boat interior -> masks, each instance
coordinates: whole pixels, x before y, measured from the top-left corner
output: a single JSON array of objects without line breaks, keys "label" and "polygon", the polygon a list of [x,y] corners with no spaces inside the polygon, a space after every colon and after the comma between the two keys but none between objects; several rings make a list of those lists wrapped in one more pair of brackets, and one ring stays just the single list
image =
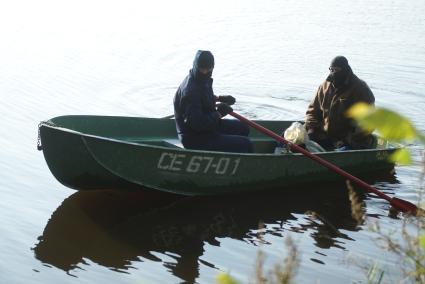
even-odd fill
[{"label": "boat interior", "polygon": [[[95,116],[89,116],[74,115],[70,116],[63,116],[57,117],[43,123],[54,128],[66,129],[84,134],[92,135],[134,143],[174,148],[183,148],[183,146],[177,137],[174,120],[172,119],[159,119],[153,118],[131,117]],[[281,152],[275,152],[277,144],[275,140],[251,128],[250,138],[254,146],[254,153],[279,153]],[[255,121],[259,124],[273,132],[280,134],[294,122],[292,121]],[[397,148],[401,145],[391,144],[384,139],[378,138],[377,149]],[[282,153],[287,153],[288,151],[285,146]]]},{"label": "boat interior", "polygon": [[[167,147],[172,148],[184,148],[184,147],[178,138],[169,138],[165,139],[148,139],[150,140],[142,139],[132,139],[128,142],[151,145]],[[266,137],[262,138],[258,137],[252,137],[251,140],[253,144],[254,148],[254,153],[274,153],[277,143],[273,139]]]},{"label": "boat interior", "polygon": [[[277,145],[276,141],[271,138],[265,137],[250,137],[254,147],[254,153],[265,154],[281,154],[290,153],[291,151],[284,146],[283,149],[279,149],[277,153],[276,151]],[[162,139],[132,139],[128,142],[143,144],[159,146],[173,148],[184,148],[182,144],[178,138],[169,138],[165,139],[161,138]],[[396,147],[396,145],[390,143],[384,139],[378,138],[377,143],[376,149],[385,149],[389,148]]]}]

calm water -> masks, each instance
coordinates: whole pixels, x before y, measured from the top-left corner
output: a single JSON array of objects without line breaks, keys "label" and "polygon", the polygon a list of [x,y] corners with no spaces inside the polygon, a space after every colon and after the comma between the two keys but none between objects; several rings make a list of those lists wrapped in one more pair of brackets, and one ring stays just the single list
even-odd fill
[{"label": "calm water", "polygon": [[[330,59],[339,54],[347,56],[355,73],[368,82],[376,97],[377,105],[392,108],[410,117],[421,131],[425,132],[425,48],[425,2],[421,0],[320,1],[281,0],[277,1],[196,1],[37,1],[10,1],[0,7],[0,109],[1,115],[0,162],[0,283],[175,283],[184,282],[211,283],[220,271],[229,272],[244,284],[252,278],[259,247],[266,254],[265,271],[269,270],[286,256],[285,237],[292,236],[300,251],[301,262],[295,281],[299,283],[348,283],[366,279],[363,266],[375,262],[392,273],[385,274],[386,281],[398,279],[398,258],[379,247],[367,227],[378,219],[384,229],[398,229],[403,220],[388,217],[388,204],[371,196],[365,196],[368,222],[358,228],[353,224],[344,185],[254,195],[210,198],[183,198],[146,192],[96,192],[77,193],[59,184],[49,172],[41,152],[36,151],[37,126],[39,121],[66,114],[90,114],[159,117],[172,113],[172,99],[175,90],[190,68],[196,49],[209,49],[215,54],[214,86],[216,94],[229,94],[238,98],[235,110],[250,118],[267,119],[303,119],[305,110],[317,87],[325,77]],[[394,176],[373,178],[369,181],[388,194],[415,201],[419,188],[420,164],[397,168]],[[411,145],[416,162],[420,160],[422,154],[420,145]],[[265,223],[263,242],[257,237],[259,221]],[[313,217],[308,211],[318,212],[323,218]]]}]

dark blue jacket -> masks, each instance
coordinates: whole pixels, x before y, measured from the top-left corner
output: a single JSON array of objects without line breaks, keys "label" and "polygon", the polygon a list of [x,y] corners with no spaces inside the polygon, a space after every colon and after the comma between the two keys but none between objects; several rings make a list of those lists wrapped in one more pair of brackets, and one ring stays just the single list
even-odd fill
[{"label": "dark blue jacket", "polygon": [[174,99],[174,112],[177,131],[179,135],[186,134],[202,134],[215,132],[220,122],[220,116],[215,107],[215,98],[212,87],[213,79],[211,78],[198,78],[194,69],[191,69],[188,76],[183,80],[176,93]]}]

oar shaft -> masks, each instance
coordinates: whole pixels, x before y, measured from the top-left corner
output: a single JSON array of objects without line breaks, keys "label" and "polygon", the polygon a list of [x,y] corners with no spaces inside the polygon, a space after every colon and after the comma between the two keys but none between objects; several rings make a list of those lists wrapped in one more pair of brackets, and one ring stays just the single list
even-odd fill
[{"label": "oar shaft", "polygon": [[388,201],[392,205],[398,209],[405,212],[409,212],[416,213],[417,207],[413,204],[409,202],[405,201],[405,203],[396,202],[394,199],[388,196],[365,182],[343,170],[329,162],[323,159],[318,156],[311,153],[299,146],[288,141],[281,136],[280,136],[266,128],[234,112],[231,112],[230,115],[249,125],[255,129],[279,141],[284,143],[290,147],[294,151],[299,152],[311,159],[331,170],[341,175],[361,187],[370,192],[374,193],[380,197]]}]

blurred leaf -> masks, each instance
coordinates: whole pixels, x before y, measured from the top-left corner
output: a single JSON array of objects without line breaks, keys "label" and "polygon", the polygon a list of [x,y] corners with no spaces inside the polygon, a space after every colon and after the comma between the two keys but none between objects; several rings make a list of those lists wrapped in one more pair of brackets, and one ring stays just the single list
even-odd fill
[{"label": "blurred leaf", "polygon": [[222,284],[238,284],[238,282],[228,274],[226,273],[220,273],[216,278],[217,283]]},{"label": "blurred leaf", "polygon": [[393,111],[383,108],[378,108],[362,103],[358,103],[349,109],[347,113],[348,116],[356,120],[362,128],[371,132],[375,130],[379,133],[379,135],[386,139],[398,142],[405,140],[410,141],[417,138],[425,140],[423,136],[419,135],[410,120]]},{"label": "blurred leaf", "polygon": [[425,250],[425,234],[423,234],[419,237],[420,245],[422,248],[423,249]]},{"label": "blurred leaf", "polygon": [[400,163],[398,164],[404,165],[408,165],[412,163],[410,152],[405,148],[402,148],[397,150],[392,154],[390,155],[389,159],[393,162]]},{"label": "blurred leaf", "polygon": [[352,106],[347,112],[347,116],[357,120],[363,119],[363,118],[371,113],[374,109],[374,107],[368,104],[361,102]]},{"label": "blurred leaf", "polygon": [[375,262],[371,268],[370,266],[367,276],[367,283],[381,283],[385,272],[380,268],[378,266]]}]

